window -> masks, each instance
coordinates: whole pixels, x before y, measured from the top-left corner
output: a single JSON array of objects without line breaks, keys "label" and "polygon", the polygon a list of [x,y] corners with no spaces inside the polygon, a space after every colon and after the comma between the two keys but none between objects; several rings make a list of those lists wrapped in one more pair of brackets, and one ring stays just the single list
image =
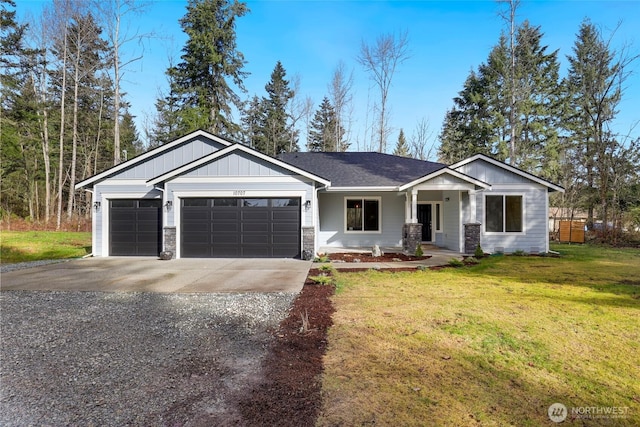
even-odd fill
[{"label": "window", "polygon": [[441,224],[441,203],[436,203],[435,206],[435,218],[436,232],[442,231]]},{"label": "window", "polygon": [[485,228],[486,232],[523,232],[523,196],[492,195],[485,198]]},{"label": "window", "polygon": [[358,231],[362,231],[366,232],[371,231],[380,231],[380,199],[348,198],[346,201],[346,231],[351,232]]}]

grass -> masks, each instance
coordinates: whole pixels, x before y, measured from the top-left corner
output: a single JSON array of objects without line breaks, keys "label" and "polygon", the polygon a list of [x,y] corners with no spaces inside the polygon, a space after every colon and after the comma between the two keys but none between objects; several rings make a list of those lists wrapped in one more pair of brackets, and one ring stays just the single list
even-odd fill
[{"label": "grass", "polygon": [[584,418],[568,423],[586,425],[640,425],[640,372],[638,361],[640,350],[640,251],[573,245],[553,246],[562,254],[561,258],[513,256],[484,258],[478,265],[455,269],[402,273],[372,272],[337,274],[334,325],[330,331],[323,378],[323,409],[317,425],[429,425],[433,426],[502,425],[534,426],[553,425],[546,412],[555,401],[564,404],[569,410],[590,407],[627,407],[621,419]]},{"label": "grass", "polygon": [[61,259],[83,257],[91,252],[91,233],[83,232],[28,231],[2,231],[0,238],[0,263],[5,264],[50,259]]}]

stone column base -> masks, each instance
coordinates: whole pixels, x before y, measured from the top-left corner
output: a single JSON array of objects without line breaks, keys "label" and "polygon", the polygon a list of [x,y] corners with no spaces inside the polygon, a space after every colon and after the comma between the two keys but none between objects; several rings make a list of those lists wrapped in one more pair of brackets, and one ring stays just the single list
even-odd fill
[{"label": "stone column base", "polygon": [[407,254],[411,255],[415,254],[417,247],[421,244],[422,238],[422,224],[418,223],[405,223],[403,226],[403,237],[402,241],[403,247],[403,251]]},{"label": "stone column base", "polygon": [[464,249],[465,254],[474,254],[476,249],[480,243],[480,231],[481,223],[468,223],[464,225],[464,238],[465,242]]},{"label": "stone column base", "polygon": [[[177,247],[176,242],[176,226],[165,226],[163,229],[163,253],[171,252],[171,257],[173,260],[176,256]],[[166,254],[165,256],[164,260],[166,258]]]},{"label": "stone column base", "polygon": [[311,226],[302,227],[302,249],[301,258],[304,260],[310,260],[314,259],[315,253],[315,227]]}]

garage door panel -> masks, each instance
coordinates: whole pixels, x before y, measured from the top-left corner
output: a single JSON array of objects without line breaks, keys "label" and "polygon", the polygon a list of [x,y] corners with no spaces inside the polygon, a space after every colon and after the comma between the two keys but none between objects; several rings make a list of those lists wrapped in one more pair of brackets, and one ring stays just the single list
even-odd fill
[{"label": "garage door panel", "polygon": [[266,210],[260,209],[261,210],[255,209],[249,209],[251,210],[246,210],[242,212],[241,219],[243,222],[250,221],[269,221],[269,211],[265,209]]},{"label": "garage door panel", "polygon": [[211,224],[211,228],[212,232],[217,233],[238,233],[240,230],[240,225],[237,221],[235,222],[228,222],[221,223],[215,222]]},{"label": "garage door panel", "polygon": [[272,211],[272,221],[287,221],[296,222],[299,216],[299,210],[289,210],[279,209]]},{"label": "garage door panel", "polygon": [[212,242],[214,245],[219,244],[231,244],[236,245],[240,243],[240,236],[236,233],[232,234],[217,234],[212,236]]},{"label": "garage door panel", "polygon": [[223,209],[225,210],[213,211],[212,212],[212,219],[215,221],[230,221],[228,222],[238,221],[240,213],[239,212],[235,210],[231,211],[227,209]]},{"label": "garage door panel", "polygon": [[[183,199],[182,210],[182,236],[181,240],[182,256],[203,257],[300,257],[300,199],[274,199],[216,198],[214,199]],[[185,231],[195,231],[199,228],[199,234],[205,234],[210,237],[208,251],[200,247],[190,249],[201,241],[194,239],[192,234]],[[205,230],[199,224],[204,216],[198,217],[191,213],[196,210],[205,210],[209,212],[207,221],[209,228]]]},{"label": "garage door panel", "polygon": [[242,223],[241,226],[243,232],[246,233],[268,233],[269,231],[269,223],[259,222],[257,223]]},{"label": "garage door panel", "polygon": [[183,218],[188,221],[198,221],[198,220],[206,222],[210,221],[210,211],[208,210],[192,209],[194,210],[183,210]]},{"label": "garage door panel", "polygon": [[272,226],[272,232],[275,233],[296,233],[297,235],[298,229],[298,228],[297,224],[293,223],[273,223]]}]

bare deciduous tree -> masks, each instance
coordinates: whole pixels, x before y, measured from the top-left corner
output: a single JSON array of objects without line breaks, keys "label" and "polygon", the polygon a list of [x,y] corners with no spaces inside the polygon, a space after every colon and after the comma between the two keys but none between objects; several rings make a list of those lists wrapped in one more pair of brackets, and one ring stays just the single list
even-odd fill
[{"label": "bare deciduous tree", "polygon": [[388,34],[379,36],[373,45],[368,45],[363,40],[357,60],[371,76],[371,78],[380,91],[379,105],[377,107],[377,120],[376,139],[378,140],[379,152],[385,152],[387,139],[390,132],[388,100],[389,92],[394,74],[397,66],[410,58],[410,53],[408,47],[408,32],[404,31],[397,36],[394,34]]},{"label": "bare deciduous tree", "polygon": [[421,118],[418,122],[410,138],[409,143],[411,157],[422,160],[429,160],[432,156],[434,152],[435,142],[428,143],[433,137],[433,132],[430,128],[430,124],[427,118]]},{"label": "bare deciduous tree", "polygon": [[[141,43],[145,37],[150,37],[149,34],[141,34],[129,31],[130,19],[141,15],[146,10],[147,4],[131,0],[97,0],[96,4],[101,12],[110,46],[112,50],[112,66],[114,91],[113,100],[115,114],[114,127],[114,165],[121,163],[120,130],[121,92],[121,82],[124,76],[125,67],[143,58],[142,54],[135,54],[127,58],[123,58],[121,50],[124,46],[133,42]],[[123,20],[125,25],[123,29]]]},{"label": "bare deciduous tree", "polygon": [[335,126],[335,140],[339,142],[340,146],[336,147],[336,151],[346,151],[349,145],[349,142],[343,142],[341,133],[344,132],[347,136],[345,141],[349,141],[350,127],[350,122],[352,103],[353,71],[347,75],[346,67],[343,61],[340,61],[335,69],[330,83],[328,87],[329,98],[334,108],[336,117]]}]

